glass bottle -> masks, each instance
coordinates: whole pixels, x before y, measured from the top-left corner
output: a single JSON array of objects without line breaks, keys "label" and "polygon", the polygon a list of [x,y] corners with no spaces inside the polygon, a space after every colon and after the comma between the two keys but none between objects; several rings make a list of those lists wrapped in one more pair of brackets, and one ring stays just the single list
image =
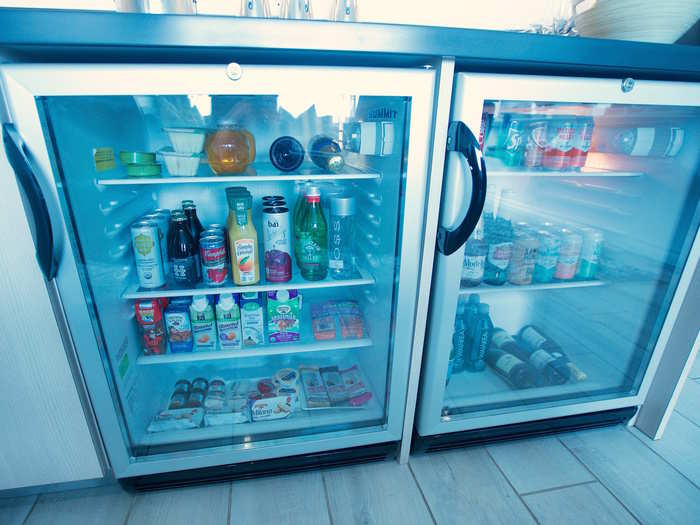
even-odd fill
[{"label": "glass bottle", "polygon": [[513,229],[511,221],[512,190],[502,190],[498,209],[494,215],[485,215],[484,224],[485,235],[488,248],[485,262],[484,281],[491,285],[503,285],[506,281],[512,251]]},{"label": "glass bottle", "polygon": [[331,276],[335,279],[346,279],[355,274],[355,260],[353,248],[354,232],[354,218],[356,207],[354,197],[333,197],[330,201],[329,265]]},{"label": "glass bottle", "polygon": [[254,136],[248,130],[235,126],[221,126],[218,130],[208,135],[205,141],[205,148],[210,166],[215,174],[236,173],[244,173],[249,165],[256,159],[256,149]]},{"label": "glass bottle", "polygon": [[257,232],[252,221],[252,198],[241,194],[229,196],[229,215],[227,221],[229,236],[232,269],[234,283],[238,285],[250,285],[258,283],[260,279],[258,255],[258,241]]},{"label": "glass bottle", "polygon": [[204,230],[202,225],[197,216],[196,207],[190,200],[188,203],[183,205],[183,209],[188,221],[188,225],[195,244],[195,257],[197,268],[197,280],[202,280],[201,270],[200,251],[199,242],[201,234]]},{"label": "glass bottle", "polygon": [[319,168],[330,171],[335,173],[341,171],[344,165],[344,160],[342,155],[342,151],[338,142],[327,136],[323,135],[317,135],[311,139],[308,148],[308,153],[310,158]]},{"label": "glass bottle", "polygon": [[301,143],[295,138],[288,136],[284,136],[276,139],[269,148],[269,157],[272,164],[281,171],[290,172],[298,169],[303,162],[305,152]]},{"label": "glass bottle", "polygon": [[297,250],[299,257],[299,265],[302,277],[312,282],[326,278],[328,271],[328,234],[327,223],[320,205],[320,192],[318,186],[310,186],[307,191],[306,202],[298,233]]},{"label": "glass bottle", "polygon": [[197,276],[195,254],[195,244],[191,233],[187,223],[187,218],[182,212],[174,211],[171,216],[171,224],[168,233],[168,253],[173,281],[180,286],[193,287],[197,281]]},{"label": "glass bottle", "polygon": [[481,217],[474,231],[467,241],[465,247],[465,253],[461,279],[463,284],[470,287],[478,286],[483,279],[484,275],[485,264],[488,247],[484,240],[483,219]]}]

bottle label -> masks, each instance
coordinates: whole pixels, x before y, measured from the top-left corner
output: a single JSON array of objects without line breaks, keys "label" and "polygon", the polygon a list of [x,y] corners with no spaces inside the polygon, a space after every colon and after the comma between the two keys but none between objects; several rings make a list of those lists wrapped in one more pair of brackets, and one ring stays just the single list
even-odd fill
[{"label": "bottle label", "polygon": [[467,255],[464,260],[464,264],[462,270],[462,279],[464,280],[477,281],[482,279],[484,274],[486,255],[477,256]]},{"label": "bottle label", "polygon": [[511,354],[506,353],[497,360],[494,366],[501,371],[505,375],[509,375],[512,369],[517,365],[522,364],[521,360]]},{"label": "bottle label", "polygon": [[186,283],[188,284],[196,282],[196,271],[195,258],[192,256],[182,258],[173,258],[171,261],[171,267],[174,281],[178,283]]},{"label": "bottle label", "polygon": [[531,354],[529,358],[530,363],[535,369],[540,370],[544,369],[547,365],[556,360],[551,354],[544,350],[537,350]]},{"label": "bottle label", "polygon": [[509,342],[514,342],[513,338],[504,330],[495,332],[492,336],[492,343],[495,347],[499,348],[503,348],[503,345]]},{"label": "bottle label", "polygon": [[312,235],[307,232],[302,232],[299,236],[299,241],[301,249],[300,255],[301,254],[302,263],[308,269],[316,267],[319,267],[322,261],[322,252],[321,248]]},{"label": "bottle label", "polygon": [[544,269],[553,269],[556,265],[558,257],[557,254],[547,254],[547,252],[542,253],[538,253],[536,261],[536,265]]},{"label": "bottle label", "polygon": [[520,336],[522,340],[526,345],[532,349],[538,349],[546,342],[546,338],[542,336],[536,331],[532,327],[528,327],[523,330]]},{"label": "bottle label", "polygon": [[490,264],[504,271],[508,266],[512,250],[512,242],[506,242],[504,243],[489,244],[487,259]]},{"label": "bottle label", "polygon": [[241,284],[251,283],[255,281],[255,243],[253,239],[239,239],[234,242],[234,245],[236,261],[239,271],[239,279]]}]

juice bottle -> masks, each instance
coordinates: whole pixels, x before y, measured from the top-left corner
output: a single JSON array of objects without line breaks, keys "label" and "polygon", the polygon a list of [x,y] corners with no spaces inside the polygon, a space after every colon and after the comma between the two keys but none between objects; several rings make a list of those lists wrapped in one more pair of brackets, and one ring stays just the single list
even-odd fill
[{"label": "juice bottle", "polygon": [[257,233],[252,221],[252,198],[248,196],[236,195],[229,195],[229,215],[227,219],[227,227],[229,234],[230,252],[234,283],[238,285],[251,285],[259,282],[258,240]]}]

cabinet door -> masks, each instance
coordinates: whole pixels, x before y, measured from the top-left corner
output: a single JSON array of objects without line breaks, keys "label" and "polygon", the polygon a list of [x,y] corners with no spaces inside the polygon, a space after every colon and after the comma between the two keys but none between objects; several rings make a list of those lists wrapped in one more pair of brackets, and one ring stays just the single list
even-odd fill
[{"label": "cabinet door", "polygon": [[0,286],[3,299],[0,305],[0,330],[3,339],[0,351],[0,380],[3,401],[0,405],[0,490],[97,478],[103,474],[67,358],[44,279],[35,258],[34,247],[20,192],[4,150],[0,148],[0,222],[5,226],[0,229]]}]

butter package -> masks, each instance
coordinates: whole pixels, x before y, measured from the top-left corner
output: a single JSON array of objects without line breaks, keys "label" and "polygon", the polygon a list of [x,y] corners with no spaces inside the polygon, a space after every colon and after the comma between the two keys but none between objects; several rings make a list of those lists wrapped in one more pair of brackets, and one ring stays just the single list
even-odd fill
[{"label": "butter package", "polygon": [[298,341],[300,337],[300,319],[302,303],[302,298],[294,288],[287,290],[268,291],[267,295],[267,317],[268,337],[269,343],[278,343],[283,342]]},{"label": "butter package", "polygon": [[321,375],[317,367],[300,367],[299,370],[307,408],[321,408],[330,406],[330,400]]}]

